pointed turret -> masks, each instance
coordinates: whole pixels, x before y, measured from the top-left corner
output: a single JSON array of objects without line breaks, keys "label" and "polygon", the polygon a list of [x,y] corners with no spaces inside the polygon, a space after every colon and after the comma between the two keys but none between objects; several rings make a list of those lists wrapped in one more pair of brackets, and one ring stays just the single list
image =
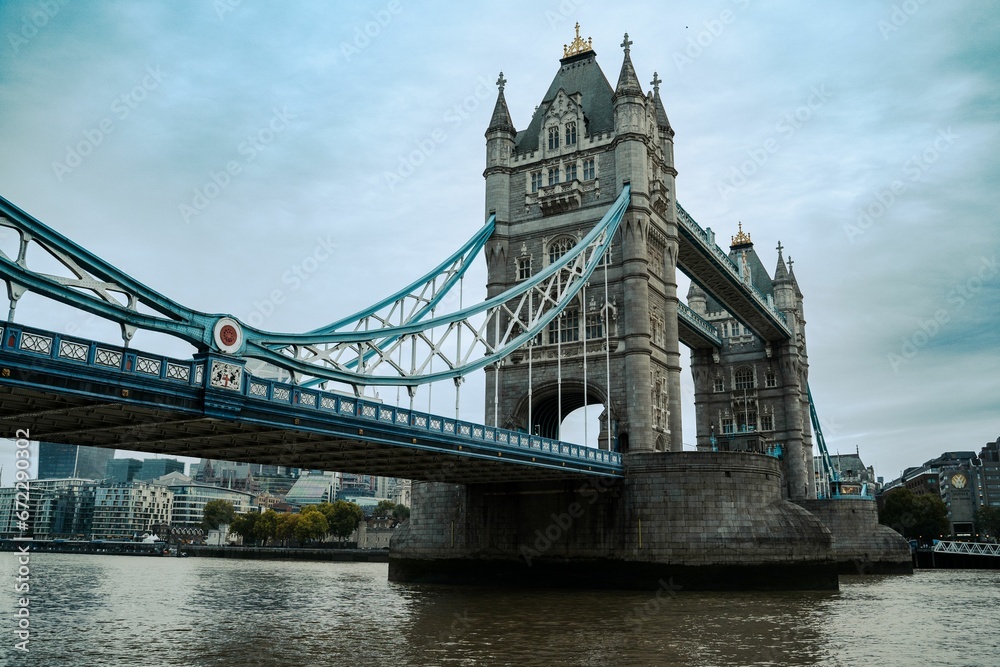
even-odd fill
[{"label": "pointed turret", "polygon": [[504,87],[506,82],[501,71],[497,82],[498,88],[498,96],[492,116],[486,134],[488,138],[490,133],[496,131],[510,133],[512,136],[516,134],[516,130],[513,124],[504,95]]},{"label": "pointed turret", "polygon": [[687,302],[689,307],[698,314],[704,317],[707,313],[707,294],[692,281],[687,296]]},{"label": "pointed turret", "polygon": [[788,279],[788,274],[785,263],[782,255],[783,247],[779,240],[777,248],[778,253],[778,257],[773,279],[775,283],[787,281]]},{"label": "pointed turret", "polygon": [[659,91],[659,85],[662,81],[658,76],[658,72],[654,72],[654,76],[652,81],[654,106],[657,120],[657,124],[662,133],[672,136],[675,134],[670,125]]},{"label": "pointed turret", "polygon": [[497,81],[498,97],[490,123],[485,135],[487,139],[487,163],[485,172],[487,196],[486,201],[486,216],[495,213],[499,221],[509,221],[511,159],[515,149],[516,130],[511,119],[504,95],[505,80],[501,71]]},{"label": "pointed turret", "polygon": [[621,45],[624,49],[624,59],[613,99],[617,100],[620,97],[629,95],[642,97],[643,95],[638,79],[630,58],[630,47],[633,42],[629,40],[628,34],[625,33],[623,41]]}]

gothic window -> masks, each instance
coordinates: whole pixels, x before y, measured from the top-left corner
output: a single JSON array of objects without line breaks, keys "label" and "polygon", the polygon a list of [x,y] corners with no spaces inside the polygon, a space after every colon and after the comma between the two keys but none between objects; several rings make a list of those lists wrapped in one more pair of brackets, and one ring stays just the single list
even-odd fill
[{"label": "gothic window", "polygon": [[548,254],[549,264],[554,263],[576,245],[576,242],[573,238],[565,237],[554,241],[549,245]]},{"label": "gothic window", "polygon": [[531,172],[531,192],[537,192],[542,186],[542,171]]},{"label": "gothic window", "polygon": [[577,134],[576,125],[574,122],[566,123],[565,134],[565,144],[568,146],[575,145],[577,142]]},{"label": "gothic window", "polygon": [[721,420],[722,426],[722,434],[734,434],[734,429],[733,420],[730,418],[724,418]]},{"label": "gothic window", "polygon": [[603,312],[596,312],[594,313],[589,313],[586,318],[586,323],[585,334],[587,339],[599,339],[604,336],[603,323]]},{"label": "gothic window", "polygon": [[565,178],[566,182],[577,180],[577,164],[574,163],[566,165],[565,170]]},{"label": "gothic window", "polygon": [[729,336],[729,329],[728,322],[723,322],[722,325],[722,337],[724,338],[728,338]]},{"label": "gothic window", "polygon": [[741,390],[754,389],[755,385],[753,369],[748,367],[744,367],[736,370],[734,374],[734,389],[738,391]]},{"label": "gothic window", "polygon": [[592,158],[583,161],[583,178],[586,182],[586,180],[593,180],[595,177],[595,160]]},{"label": "gothic window", "polygon": [[667,414],[668,416],[666,382],[661,378],[655,381],[653,388],[652,402],[653,406],[653,424],[654,428],[667,429]]},{"label": "gothic window", "polygon": [[562,314],[549,323],[548,329],[549,335],[549,344],[555,344],[558,342],[574,342],[579,340],[579,310],[575,308],[570,308],[565,310]]},{"label": "gothic window", "polygon": [[772,369],[768,369],[765,374],[765,387],[772,388],[776,387],[776,374]]},{"label": "gothic window", "polygon": [[531,257],[528,256],[518,258],[517,263],[517,278],[519,281],[528,279],[531,275]]},{"label": "gothic window", "polygon": [[743,412],[738,413],[737,418],[739,432],[752,432],[756,431],[756,426],[757,416],[756,411],[748,410]]},{"label": "gothic window", "polygon": [[724,391],[724,380],[720,377],[714,378],[713,387],[713,391],[717,393]]},{"label": "gothic window", "polygon": [[559,183],[559,171],[560,171],[558,167],[554,167],[548,169],[548,185],[553,185]]},{"label": "gothic window", "polygon": [[773,415],[761,415],[761,431],[773,431]]},{"label": "gothic window", "polygon": [[556,150],[559,146],[559,127],[549,127],[548,130],[548,150]]},{"label": "gothic window", "polygon": [[652,334],[652,339],[654,344],[660,345],[663,343],[664,331],[664,321],[657,310],[650,315],[650,326]]}]

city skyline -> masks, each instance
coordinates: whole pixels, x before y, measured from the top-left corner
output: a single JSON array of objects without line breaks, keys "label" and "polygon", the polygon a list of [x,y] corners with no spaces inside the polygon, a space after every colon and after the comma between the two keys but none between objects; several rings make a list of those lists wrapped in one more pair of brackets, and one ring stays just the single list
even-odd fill
[{"label": "city skyline", "polygon": [[[304,331],[362,308],[426,271],[478,228],[483,217],[484,138],[501,69],[514,125],[525,129],[579,23],[609,81],[617,78],[625,31],[644,93],[656,73],[675,136],[679,199],[701,224],[714,228],[723,246],[741,221],[770,272],[781,240],[804,294],[812,387],[831,453],[855,451],[886,480],[947,450],[977,450],[1000,435],[1000,365],[996,316],[1000,305],[997,220],[989,207],[999,179],[996,93],[989,80],[998,18],[973,3],[915,5],[913,13],[882,6],[806,8],[746,1],[669,8],[638,22],[638,2],[614,10],[596,3],[515,4],[501,15],[479,6],[456,12],[420,9],[401,2],[320,9],[257,7],[230,1],[201,6],[61,5],[32,35],[0,43],[0,133],[9,149],[0,156],[0,195],[177,302],[210,312],[227,312],[261,329]],[[115,342],[116,327],[28,295],[18,307],[16,321]],[[484,420],[482,374],[476,374],[462,393],[462,418]],[[186,357],[191,349],[169,338],[139,332],[133,346]],[[3,25],[18,26],[41,5],[14,1],[0,9]],[[694,443],[693,395],[684,368],[684,442]],[[466,304],[485,295],[485,270],[481,260],[466,282]],[[455,393],[443,388],[434,392],[433,411],[451,414]],[[521,34],[512,42],[481,39],[485,24],[491,34]],[[428,409],[427,391],[420,391],[417,408]],[[7,448],[0,461],[13,470]],[[10,234],[0,244],[9,255]]]}]

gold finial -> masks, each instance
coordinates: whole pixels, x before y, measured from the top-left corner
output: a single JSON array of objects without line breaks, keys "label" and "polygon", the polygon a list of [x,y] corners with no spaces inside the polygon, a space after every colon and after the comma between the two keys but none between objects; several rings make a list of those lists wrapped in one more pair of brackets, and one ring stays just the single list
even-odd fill
[{"label": "gold finial", "polygon": [[564,58],[583,53],[592,51],[592,38],[589,36],[585,42],[580,35],[580,25],[577,21],[575,25],[575,39],[568,45],[564,45]]},{"label": "gold finial", "polygon": [[742,230],[742,223],[739,221],[739,230],[737,235],[731,237],[731,247],[734,247],[744,245],[753,245],[750,236]]}]

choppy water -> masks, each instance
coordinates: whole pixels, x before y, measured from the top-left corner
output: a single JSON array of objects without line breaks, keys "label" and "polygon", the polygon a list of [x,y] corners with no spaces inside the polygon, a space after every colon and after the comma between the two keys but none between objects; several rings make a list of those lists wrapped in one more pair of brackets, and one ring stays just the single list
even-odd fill
[{"label": "choppy water", "polygon": [[30,557],[30,653],[14,650],[16,555],[0,554],[0,664],[60,666],[216,666],[389,665],[393,667],[443,665],[700,665],[1000,665],[1000,571],[921,571],[912,576],[843,577],[840,592],[792,593],[647,593],[595,591],[540,591],[389,584],[386,564],[276,562],[41,554]]}]

